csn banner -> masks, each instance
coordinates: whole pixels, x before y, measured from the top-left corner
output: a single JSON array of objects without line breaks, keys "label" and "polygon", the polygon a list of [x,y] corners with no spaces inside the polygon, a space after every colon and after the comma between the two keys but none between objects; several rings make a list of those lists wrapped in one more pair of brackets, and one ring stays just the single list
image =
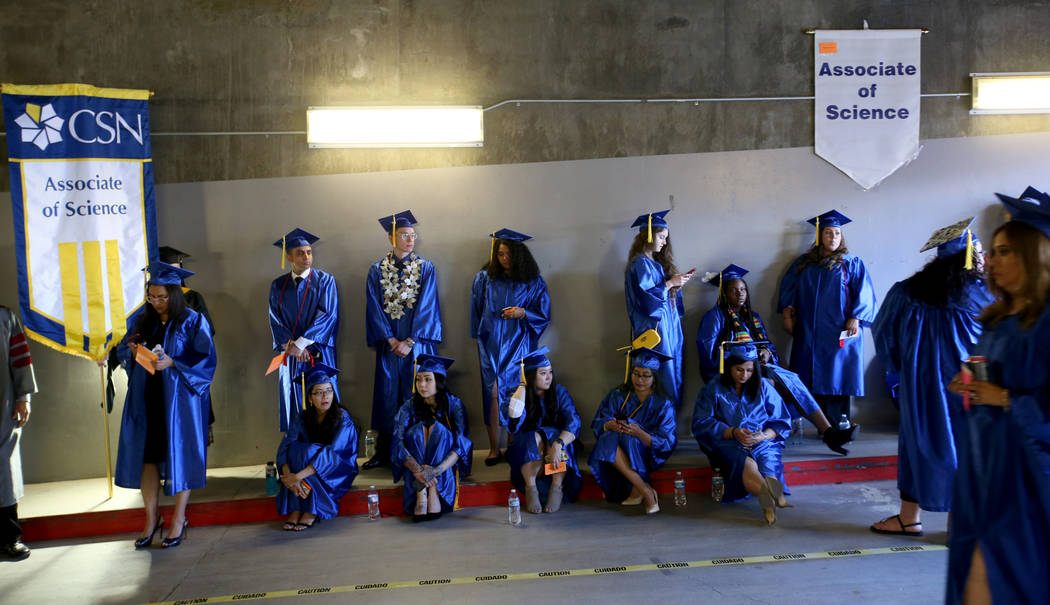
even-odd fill
[{"label": "csn banner", "polygon": [[815,153],[852,178],[864,189],[870,189],[919,154],[920,81],[920,29],[909,30],[817,30],[815,36]]},{"label": "csn banner", "polygon": [[145,276],[142,270],[157,254],[155,209],[148,112],[149,91],[99,88],[83,84],[31,85],[2,84],[2,97],[8,144],[15,245],[21,315],[28,335],[39,343],[75,355],[101,361],[126,332],[128,319],[145,303]]}]

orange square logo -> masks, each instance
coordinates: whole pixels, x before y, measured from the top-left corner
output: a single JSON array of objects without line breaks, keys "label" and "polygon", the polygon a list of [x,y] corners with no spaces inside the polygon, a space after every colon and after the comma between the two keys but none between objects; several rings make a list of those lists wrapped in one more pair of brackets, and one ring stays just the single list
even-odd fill
[{"label": "orange square logo", "polygon": [[820,42],[819,45],[819,52],[822,54],[832,54],[837,53],[837,42]]}]

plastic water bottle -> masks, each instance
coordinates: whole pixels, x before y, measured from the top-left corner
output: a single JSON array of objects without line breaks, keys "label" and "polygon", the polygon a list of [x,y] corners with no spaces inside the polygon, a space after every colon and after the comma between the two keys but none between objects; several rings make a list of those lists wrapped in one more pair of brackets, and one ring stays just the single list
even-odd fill
[{"label": "plastic water bottle", "polygon": [[515,489],[511,489],[508,501],[508,520],[510,525],[514,527],[520,526],[522,521],[521,514],[520,501],[517,493]]},{"label": "plastic water bottle", "polygon": [[377,431],[370,429],[366,431],[364,438],[364,456],[366,459],[370,459],[375,456],[376,450]]},{"label": "plastic water bottle", "polygon": [[374,485],[370,485],[369,490],[367,495],[369,520],[372,521],[380,519],[381,516],[379,504],[379,495]]},{"label": "plastic water bottle", "polygon": [[850,430],[851,424],[846,414],[842,414],[838,423],[838,428],[842,430]]},{"label": "plastic water bottle", "polygon": [[715,468],[712,480],[712,487],[711,496],[713,501],[717,503],[721,503],[723,499],[725,490],[724,480],[719,469]]},{"label": "plastic water bottle", "polygon": [[676,507],[682,507],[686,506],[687,500],[684,477],[681,472],[677,472],[674,481],[674,503]]},{"label": "plastic water bottle", "polygon": [[793,418],[791,428],[790,445],[802,445],[803,441],[803,427],[801,418]]},{"label": "plastic water bottle", "polygon": [[278,492],[278,472],[274,461],[268,461],[266,464],[265,478],[266,482],[266,496],[275,496]]}]

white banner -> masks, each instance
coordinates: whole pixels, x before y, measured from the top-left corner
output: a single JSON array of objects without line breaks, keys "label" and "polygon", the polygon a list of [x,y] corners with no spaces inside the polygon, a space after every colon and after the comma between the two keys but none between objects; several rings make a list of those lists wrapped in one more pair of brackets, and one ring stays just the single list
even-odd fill
[{"label": "white banner", "polygon": [[920,79],[920,29],[909,30],[816,30],[815,42],[815,153],[847,175],[865,189],[870,189],[919,154]]}]

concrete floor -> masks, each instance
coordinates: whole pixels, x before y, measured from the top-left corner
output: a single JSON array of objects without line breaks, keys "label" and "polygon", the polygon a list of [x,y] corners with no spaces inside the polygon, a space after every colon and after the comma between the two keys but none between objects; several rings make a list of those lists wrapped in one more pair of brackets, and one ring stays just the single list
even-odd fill
[{"label": "concrete floor", "polygon": [[[913,539],[874,535],[866,529],[871,522],[897,512],[895,481],[794,487],[793,508],[783,510],[775,527],[766,528],[755,500],[721,506],[693,493],[685,509],[676,509],[668,497],[661,498],[662,513],[646,518],[640,509],[591,501],[567,506],[554,515],[526,515],[526,528],[509,528],[503,507],[465,508],[431,524],[415,525],[399,517],[370,522],[364,517],[343,517],[328,521],[302,534],[283,533],[275,523],[190,528],[185,543],[174,551],[132,549],[133,535],[34,544],[31,558],[17,563],[0,563],[5,603],[102,603],[151,602],[325,586],[340,586],[447,577],[466,577],[559,569],[578,569],[730,557],[921,544],[944,545],[946,514],[925,514],[926,537]],[[632,603],[656,601],[747,603],[930,603],[942,601],[947,552],[934,551],[706,568],[667,570],[494,583],[396,588],[363,593],[317,594],[270,599],[266,602],[470,603],[481,602],[522,603]]]}]

